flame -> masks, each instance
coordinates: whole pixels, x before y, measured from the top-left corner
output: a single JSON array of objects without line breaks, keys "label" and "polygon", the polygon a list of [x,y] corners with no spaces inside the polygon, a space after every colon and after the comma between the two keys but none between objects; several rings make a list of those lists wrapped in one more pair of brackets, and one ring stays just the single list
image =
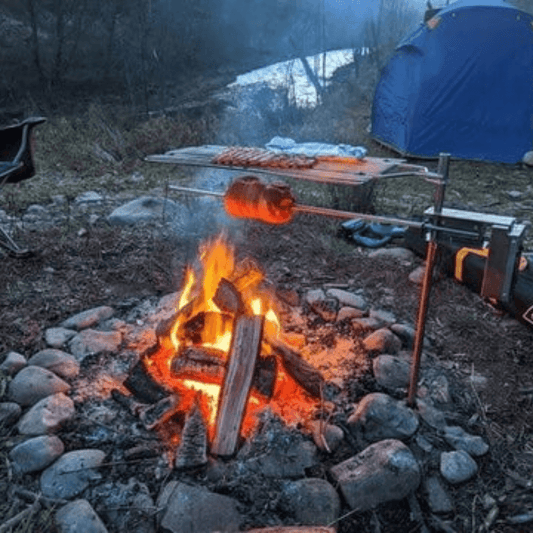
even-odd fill
[{"label": "flame", "polygon": [[[222,235],[201,245],[198,257],[198,264],[186,267],[182,289],[175,312],[175,320],[166,337],[160,338],[158,350],[145,360],[145,365],[156,381],[163,384],[178,395],[180,411],[186,413],[197,401],[207,423],[209,439],[214,437],[217,407],[224,376],[222,372],[201,370],[197,372],[173,370],[173,361],[184,349],[195,346],[227,355],[230,349],[235,317],[231,310],[223,309],[215,302],[221,282],[229,282],[241,299],[244,313],[264,316],[264,338],[278,338],[282,329],[274,297],[265,285],[265,275],[252,259],[237,261],[234,249]],[[268,404],[289,423],[297,422],[315,407],[315,402],[309,398],[293,380],[279,370],[271,399],[265,398],[259,392],[252,390],[246,407],[242,430],[244,436],[248,435],[255,426],[255,415]],[[261,350],[266,354],[271,353],[266,343]]]}]

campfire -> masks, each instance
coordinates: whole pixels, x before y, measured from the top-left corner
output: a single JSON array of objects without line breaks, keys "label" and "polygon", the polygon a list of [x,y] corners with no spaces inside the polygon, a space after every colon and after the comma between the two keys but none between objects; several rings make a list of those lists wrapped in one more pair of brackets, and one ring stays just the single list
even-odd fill
[{"label": "campfire", "polygon": [[[152,401],[157,400],[149,423],[155,428],[162,428],[169,419],[182,421],[182,433],[187,426],[187,421],[194,417],[205,429],[213,454],[226,456],[235,453],[240,436],[245,437],[253,431],[257,414],[267,406],[289,424],[306,420],[311,416],[323,394],[324,381],[320,373],[302,358],[295,348],[289,345],[282,331],[279,306],[273,288],[256,262],[249,258],[238,260],[234,248],[225,236],[221,235],[202,244],[195,264],[187,267],[178,303],[172,316],[159,324],[156,330],[157,346],[145,356],[126,382],[127,387],[146,395],[146,374],[157,386]],[[182,439],[180,432],[171,434],[172,443],[178,445]]]}]

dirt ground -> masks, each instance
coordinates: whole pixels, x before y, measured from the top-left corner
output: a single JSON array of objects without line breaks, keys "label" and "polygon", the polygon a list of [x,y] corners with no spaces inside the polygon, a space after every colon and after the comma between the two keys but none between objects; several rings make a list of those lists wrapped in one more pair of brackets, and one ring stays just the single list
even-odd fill
[{"label": "dirt ground", "polygon": [[[452,394],[457,405],[458,423],[470,421],[472,429],[490,443],[490,453],[480,460],[480,473],[475,479],[452,490],[458,508],[453,523],[455,531],[484,531],[482,525],[489,511],[482,503],[488,494],[498,503],[499,515],[489,530],[500,533],[528,531],[532,524],[511,525],[506,518],[532,510],[531,473],[533,469],[533,369],[532,362],[533,330],[495,312],[470,290],[442,276],[432,290],[426,333],[434,342],[433,350],[438,359],[456,379]],[[27,236],[39,251],[34,257],[23,260],[2,256],[0,262],[0,357],[12,349],[28,356],[45,347],[44,331],[74,313],[102,304],[117,305],[129,299],[163,295],[179,289],[184,265],[191,259],[191,244],[177,238],[163,239],[151,230],[127,230],[107,227],[104,222],[98,223],[82,236],[57,229],[38,232]],[[300,296],[308,289],[327,283],[343,283],[363,289],[373,305],[391,310],[400,319],[414,324],[418,305],[418,288],[406,280],[413,267],[395,265],[385,260],[370,260],[367,250],[356,248],[335,235],[339,224],[315,217],[303,216],[288,225],[279,228],[248,221],[237,245],[238,254],[254,256],[263,266],[268,277],[277,288],[295,290]],[[339,523],[339,531],[376,531],[371,512],[359,517],[348,517]],[[388,515],[381,517],[381,531],[398,532],[398,523],[404,519],[405,509],[389,507]],[[481,391],[462,385],[462,380],[471,372],[485,376],[489,384]]]}]

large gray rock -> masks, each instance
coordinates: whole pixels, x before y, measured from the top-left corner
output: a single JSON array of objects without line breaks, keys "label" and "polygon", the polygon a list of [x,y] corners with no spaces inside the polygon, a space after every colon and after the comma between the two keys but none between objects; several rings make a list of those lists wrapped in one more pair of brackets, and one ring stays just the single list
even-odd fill
[{"label": "large gray rock", "polygon": [[202,487],[191,486],[177,481],[171,481],[164,488],[157,502],[157,507],[160,511],[160,521],[159,530],[171,533],[205,533],[222,532],[226,533],[239,531],[243,519],[238,510],[238,502],[230,497],[213,493]]},{"label": "large gray rock", "polygon": [[355,456],[331,468],[330,473],[335,482],[339,485],[341,492],[349,506],[354,510],[363,511],[374,508],[383,503],[402,499],[406,497],[417,489],[421,480],[420,466],[411,451],[400,441],[391,439],[381,441],[371,445]]},{"label": "large gray rock", "polygon": [[74,417],[75,413],[75,409],[73,401],[63,393],[59,393],[44,398],[31,407],[22,417],[19,421],[17,427],[20,434],[27,435],[41,435],[57,431],[63,424]]},{"label": "large gray rock", "polygon": [[340,499],[338,494],[334,487],[324,479],[314,478],[307,478],[299,480],[286,482],[283,487],[280,498],[280,504],[285,511],[293,517],[298,524],[305,525],[327,525],[334,522],[338,519],[340,510]]},{"label": "large gray rock", "polygon": [[450,484],[458,484],[468,480],[475,476],[478,470],[477,464],[468,453],[460,449],[459,451],[445,452],[441,454],[440,467],[441,474]]},{"label": "large gray rock", "polygon": [[104,320],[111,318],[114,315],[115,311],[111,306],[101,306],[96,308],[90,309],[77,314],[70,317],[61,324],[62,328],[69,329],[75,329],[80,330],[90,328],[97,325]]},{"label": "large gray rock", "polygon": [[42,494],[47,497],[61,499],[69,499],[77,496],[89,486],[90,482],[101,479],[101,475],[96,470],[103,462],[106,454],[102,451],[94,449],[83,449],[66,453],[59,458],[55,463],[42,472],[40,482]]},{"label": "large gray rock", "polygon": [[382,355],[377,357],[373,361],[373,373],[376,380],[379,385],[388,391],[394,391],[400,388],[404,388],[408,387],[410,380],[410,365],[404,358],[388,355]]},{"label": "large gray rock", "polygon": [[128,203],[114,210],[108,217],[108,222],[113,225],[119,225],[124,226],[150,222],[161,221],[166,217],[170,219],[174,218],[182,208],[179,204],[169,199],[148,196],[144,196]]},{"label": "large gray rock", "polygon": [[384,439],[401,439],[411,437],[418,428],[419,423],[417,415],[403,403],[384,393],[371,393],[361,399],[352,415],[347,420],[348,427],[356,434],[362,435],[367,441],[372,442]]},{"label": "large gray rock", "polygon": [[116,331],[108,332],[86,329],[81,332],[71,339],[69,346],[72,353],[79,362],[88,356],[101,354],[106,352],[113,353],[117,352],[122,342],[122,337],[121,333]]},{"label": "large gray rock", "polygon": [[65,393],[69,391],[71,387],[54,373],[41,367],[33,366],[27,366],[20,371],[9,384],[8,391],[9,398],[23,406],[29,406],[48,396],[59,393]]},{"label": "large gray rock", "polygon": [[44,368],[53,372],[62,378],[71,379],[78,375],[80,368],[78,361],[71,355],[58,349],[50,348],[48,349],[42,350],[31,357],[28,361],[28,365],[38,366]]},{"label": "large gray rock", "polygon": [[15,471],[22,473],[37,472],[42,470],[48,466],[62,454],[64,450],[64,443],[56,436],[39,436],[25,441],[13,448],[9,454]]},{"label": "large gray rock", "polygon": [[107,529],[100,518],[86,499],[79,499],[68,503],[56,511],[55,521],[59,529],[60,533],[107,533]]}]

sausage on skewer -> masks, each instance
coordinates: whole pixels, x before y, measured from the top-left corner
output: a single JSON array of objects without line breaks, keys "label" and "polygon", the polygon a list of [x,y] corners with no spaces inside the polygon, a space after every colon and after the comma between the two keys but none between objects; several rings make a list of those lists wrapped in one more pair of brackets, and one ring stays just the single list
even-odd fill
[{"label": "sausage on skewer", "polygon": [[227,213],[238,218],[250,218],[273,224],[282,224],[290,222],[292,218],[295,199],[288,185],[278,182],[267,184],[263,183],[255,176],[248,175],[237,178],[230,186],[224,195],[224,205]]}]

